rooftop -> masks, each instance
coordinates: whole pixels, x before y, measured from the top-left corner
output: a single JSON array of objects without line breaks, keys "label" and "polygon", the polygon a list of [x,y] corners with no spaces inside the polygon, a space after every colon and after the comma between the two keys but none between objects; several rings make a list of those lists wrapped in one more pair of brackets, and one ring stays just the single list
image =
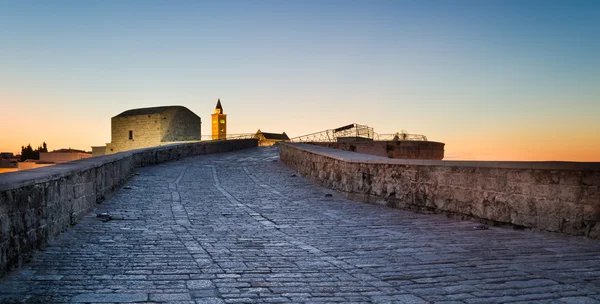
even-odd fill
[{"label": "rooftop", "polygon": [[265,139],[276,140],[290,140],[290,139],[285,132],[281,133],[282,134],[277,133],[273,133],[263,132],[260,130],[259,131],[258,129],[257,134],[261,134],[263,135]]},{"label": "rooftop", "polygon": [[69,149],[64,149],[54,150],[47,153],[87,153],[91,153],[83,150],[80,150],[68,148]]},{"label": "rooftop", "polygon": [[121,113],[114,117],[125,117],[143,115],[159,114],[164,112],[168,110],[179,109],[184,109],[189,111],[190,110],[185,107],[181,106],[162,106],[158,107],[153,107],[145,108],[133,109],[125,111]]}]

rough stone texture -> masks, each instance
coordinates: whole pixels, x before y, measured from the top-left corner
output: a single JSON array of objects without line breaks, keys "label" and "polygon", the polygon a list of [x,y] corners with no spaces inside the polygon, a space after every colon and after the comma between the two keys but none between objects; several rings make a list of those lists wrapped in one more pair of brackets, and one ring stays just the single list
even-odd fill
[{"label": "rough stone texture", "polygon": [[[36,253],[28,264],[0,280],[0,302],[25,303],[130,302],[159,303],[458,303],[597,303],[600,298],[600,242],[584,238],[544,232],[524,231],[495,227],[485,230],[472,229],[477,223],[415,213],[347,200],[330,190],[317,187],[279,162],[276,148],[254,148],[228,153],[205,155],[138,169],[136,175],[126,183],[129,189],[120,190],[74,227],[55,239],[45,251]],[[95,213],[108,213],[116,219],[104,223]]]},{"label": "rough stone texture", "polygon": [[365,141],[343,142],[311,142],[310,144],[337,149],[384,157],[400,159],[418,159],[441,160],[444,158],[444,143],[428,141],[415,141],[400,140],[396,141]]},{"label": "rough stone texture", "polygon": [[181,141],[200,140],[201,136],[201,120],[199,116],[187,109],[182,107],[184,109],[176,108],[172,108],[162,113],[161,128],[163,133],[161,138],[161,142],[174,142]]},{"label": "rough stone texture", "polygon": [[[150,113],[141,114],[134,111],[145,109],[130,110],[111,118],[111,143],[106,145],[105,153],[110,154],[130,150],[157,146],[173,142],[201,140],[201,118],[187,108],[178,106],[152,108],[161,110]],[[129,131],[132,131],[133,139],[129,138]],[[131,115],[122,115],[131,112]]]},{"label": "rough stone texture", "polygon": [[442,212],[450,215],[472,217],[491,221],[495,223],[503,223],[577,235],[584,235],[597,240],[600,236],[600,163],[536,162],[474,162],[395,160],[303,144],[281,144],[281,158],[283,162],[319,184],[342,192],[354,199],[383,204],[391,207],[413,209],[430,212]]},{"label": "rough stone texture", "polygon": [[97,157],[26,171],[0,174],[0,275],[14,267],[18,267],[33,250],[44,248],[50,237],[54,236],[75,224],[99,202],[116,189],[131,176],[136,168],[156,164],[189,156],[229,151],[258,146],[255,139],[179,144],[130,151],[106,156]]}]

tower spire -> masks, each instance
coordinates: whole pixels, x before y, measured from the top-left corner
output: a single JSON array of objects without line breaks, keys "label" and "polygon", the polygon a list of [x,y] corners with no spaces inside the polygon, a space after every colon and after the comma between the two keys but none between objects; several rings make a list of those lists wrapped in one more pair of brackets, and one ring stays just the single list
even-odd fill
[{"label": "tower spire", "polygon": [[[215,113],[220,114],[224,114],[222,106],[220,100],[220,99],[219,97],[217,104],[215,108]],[[218,110],[220,111],[217,111]]]},{"label": "tower spire", "polygon": [[226,118],[227,114],[224,114],[222,105],[219,98],[213,114],[211,114],[212,120],[212,140],[221,139],[226,139],[227,135],[226,126]]}]

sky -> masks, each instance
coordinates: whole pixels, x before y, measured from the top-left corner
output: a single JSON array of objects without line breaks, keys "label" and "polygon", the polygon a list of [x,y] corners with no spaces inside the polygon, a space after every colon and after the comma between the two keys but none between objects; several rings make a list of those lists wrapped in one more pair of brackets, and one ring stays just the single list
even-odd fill
[{"label": "sky", "polygon": [[38,146],[45,141],[50,150],[63,148],[86,149],[110,142],[110,118],[128,109],[167,105],[184,105],[202,118],[202,135],[210,135],[210,116],[219,97],[228,116],[228,133],[284,132],[293,137],[355,123],[371,126],[379,134],[393,133],[403,130],[445,143],[446,160],[600,161],[600,1],[501,1],[385,0],[303,1],[8,1],[0,1],[0,151],[19,152],[22,145]]}]

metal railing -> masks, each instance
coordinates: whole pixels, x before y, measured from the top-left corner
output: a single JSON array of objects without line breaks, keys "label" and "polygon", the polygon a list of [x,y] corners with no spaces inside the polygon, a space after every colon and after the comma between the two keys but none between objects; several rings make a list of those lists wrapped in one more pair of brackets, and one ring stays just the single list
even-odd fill
[{"label": "metal railing", "polygon": [[427,141],[427,137],[425,135],[415,134],[410,134],[403,132],[396,132],[398,133],[390,134],[380,134],[376,133],[374,141],[375,140],[380,141],[395,141],[399,140],[420,141]]},{"label": "metal railing", "polygon": [[369,127],[365,125],[355,124],[350,124],[345,126],[334,129],[331,129],[323,131],[300,136],[290,139],[291,142],[336,142],[338,137],[361,137],[365,138],[374,139],[374,134],[373,128]]},{"label": "metal railing", "polygon": [[395,141],[399,140],[420,141],[427,141],[427,137],[419,134],[410,134],[405,131],[398,132],[391,134],[377,134],[372,128],[365,125],[355,124],[351,124],[337,128],[295,137],[290,139],[291,142],[336,142],[339,137],[355,137],[366,138],[378,141]]}]

